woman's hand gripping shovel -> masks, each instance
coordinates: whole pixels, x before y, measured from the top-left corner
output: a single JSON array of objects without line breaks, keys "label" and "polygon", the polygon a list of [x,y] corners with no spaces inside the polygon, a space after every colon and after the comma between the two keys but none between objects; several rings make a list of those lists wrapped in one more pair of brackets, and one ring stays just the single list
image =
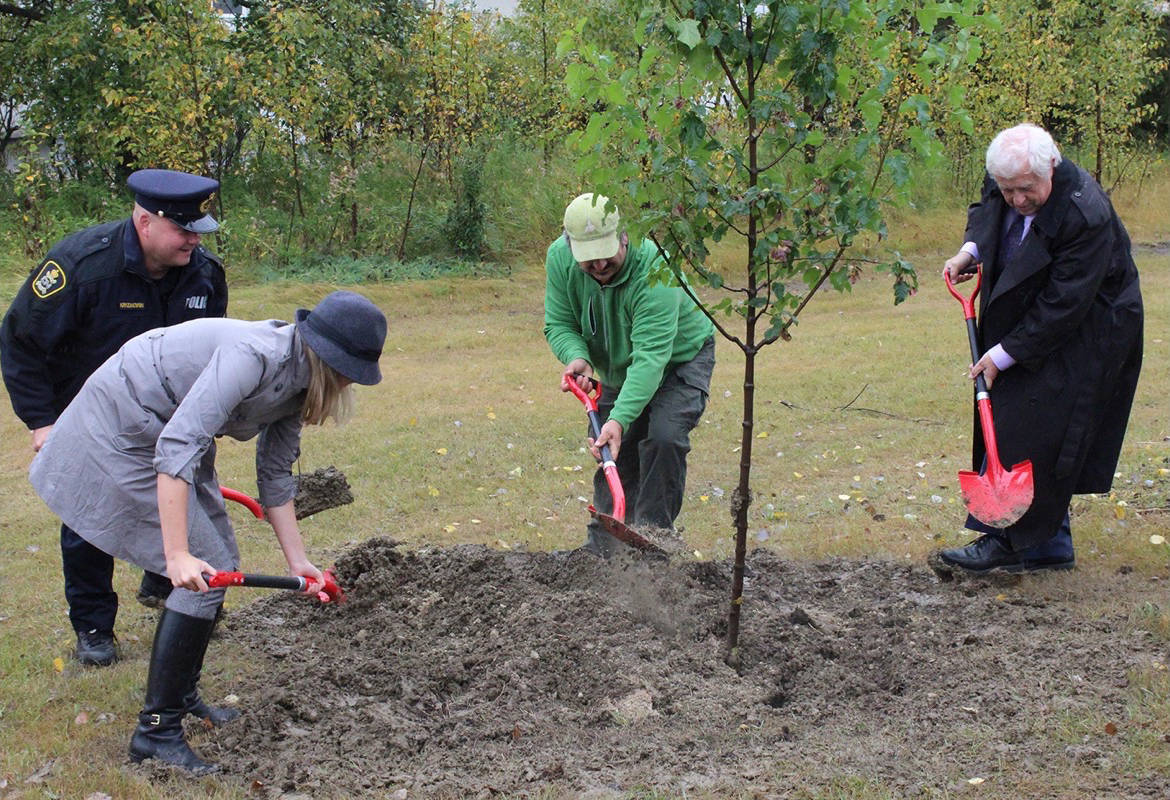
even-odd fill
[{"label": "woman's hand gripping shovel", "polygon": [[[331,568],[323,571],[324,582],[319,581],[309,576],[279,576],[238,572],[218,572],[214,575],[204,577],[210,588],[223,588],[234,586],[282,589],[300,592],[316,597],[323,603],[335,602],[340,603],[345,601],[345,596]],[[264,519],[265,515],[261,506],[255,499],[245,493],[221,486],[220,490],[224,498],[243,505],[258,519]]]},{"label": "woman's hand gripping shovel", "polygon": [[[983,474],[970,471],[959,471],[960,487],[966,506],[973,517],[991,527],[1004,528],[1018,521],[1031,505],[1034,495],[1033,468],[1029,459],[1017,464],[1009,470],[1005,470],[999,458],[989,392],[983,374],[976,376],[976,397],[986,454],[986,468]],[[948,290],[963,306],[973,364],[980,358],[976,332],[974,302],[981,286],[982,270],[980,266],[974,290],[968,299],[955,290],[948,271],[943,273]]]},{"label": "woman's hand gripping shovel", "polygon": [[[602,458],[601,464],[613,501],[613,515],[606,514],[597,510],[591,503],[587,509],[607,532],[623,543],[641,551],[658,555],[667,555],[665,551],[624,523],[625,509],[625,496],[616,465],[608,446],[602,446],[600,450]],[[595,441],[601,435],[601,424],[597,403],[603,390],[600,382],[590,379],[594,388],[587,394],[567,373],[562,376],[561,388],[573,393],[585,406],[592,435]]]}]

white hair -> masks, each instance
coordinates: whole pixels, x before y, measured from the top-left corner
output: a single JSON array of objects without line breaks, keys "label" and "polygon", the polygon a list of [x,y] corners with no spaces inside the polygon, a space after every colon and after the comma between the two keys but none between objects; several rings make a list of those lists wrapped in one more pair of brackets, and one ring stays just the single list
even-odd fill
[{"label": "white hair", "polygon": [[1058,148],[1050,134],[1041,127],[1029,123],[1024,123],[999,132],[989,145],[986,154],[986,169],[995,178],[1014,178],[1026,171],[1042,179],[1050,176],[1054,167],[1060,164],[1062,159]]}]

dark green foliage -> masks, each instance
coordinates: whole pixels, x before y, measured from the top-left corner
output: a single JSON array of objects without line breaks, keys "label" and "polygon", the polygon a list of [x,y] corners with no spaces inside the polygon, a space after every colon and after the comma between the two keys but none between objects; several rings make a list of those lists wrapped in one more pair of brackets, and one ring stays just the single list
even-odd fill
[{"label": "dark green foliage", "polygon": [[482,258],[487,249],[485,236],[486,208],[481,199],[483,164],[482,156],[475,154],[468,158],[462,169],[460,191],[455,203],[448,212],[444,228],[448,240],[453,250],[459,257],[477,261]]}]

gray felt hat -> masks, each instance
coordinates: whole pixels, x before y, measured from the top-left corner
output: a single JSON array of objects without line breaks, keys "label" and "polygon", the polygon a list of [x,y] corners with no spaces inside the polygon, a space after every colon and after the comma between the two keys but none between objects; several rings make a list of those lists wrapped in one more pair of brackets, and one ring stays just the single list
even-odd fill
[{"label": "gray felt hat", "polygon": [[298,309],[295,318],[296,327],[306,342],[321,359],[340,374],[358,384],[375,385],[381,380],[379,362],[387,330],[386,317],[373,302],[361,295],[350,291],[336,291],[323,298],[313,310]]}]

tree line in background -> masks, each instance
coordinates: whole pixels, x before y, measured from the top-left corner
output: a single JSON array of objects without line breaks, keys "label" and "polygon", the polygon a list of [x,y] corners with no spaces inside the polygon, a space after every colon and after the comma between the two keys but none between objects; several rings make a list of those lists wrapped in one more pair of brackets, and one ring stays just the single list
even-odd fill
[{"label": "tree line in background", "polygon": [[[83,224],[126,213],[120,186],[134,168],[162,166],[212,175],[223,182],[217,212],[225,225],[214,246],[232,260],[287,274],[314,264],[343,262],[356,276],[378,277],[375,264],[421,261],[508,262],[554,236],[563,203],[590,182],[573,173],[574,162],[602,152],[588,128],[634,97],[635,127],[647,137],[697,135],[659,118],[675,99],[701,97],[712,115],[734,112],[735,91],[726,71],[690,68],[661,42],[674,41],[715,6],[732,8],[726,36],[751,18],[786,21],[812,16],[790,58],[821,65],[828,40],[818,37],[815,21],[861,7],[876,23],[834,32],[838,85],[821,86],[795,69],[792,104],[753,110],[762,127],[814,123],[813,149],[826,142],[844,152],[861,136],[885,143],[883,170],[905,174],[923,162],[927,138],[941,146],[956,194],[967,196],[981,176],[981,153],[991,132],[1025,118],[1047,126],[1106,186],[1134,173],[1137,156],[1164,147],[1170,128],[1166,61],[1170,40],[1170,19],[1148,0],[988,0],[963,12],[915,14],[890,0],[717,4],[615,0],[521,0],[513,17],[474,11],[467,3],[413,0],[249,0],[224,11],[205,0],[8,0],[0,12],[0,155],[9,166],[0,179],[0,229],[10,261],[27,267],[54,239]],[[628,182],[654,172],[644,147],[609,137],[605,155]],[[919,44],[891,50],[878,68],[864,55],[875,34]],[[925,69],[918,60],[923,43],[963,57],[944,70]],[[852,108],[847,83],[881,88],[875,103]]]}]

